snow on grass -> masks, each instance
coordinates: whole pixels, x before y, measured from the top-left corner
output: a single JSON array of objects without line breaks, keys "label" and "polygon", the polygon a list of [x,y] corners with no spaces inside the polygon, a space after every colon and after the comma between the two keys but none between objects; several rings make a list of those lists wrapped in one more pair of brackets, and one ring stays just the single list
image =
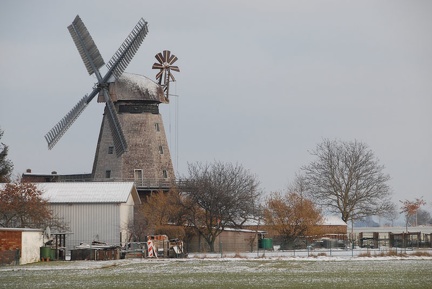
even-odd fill
[{"label": "snow on grass", "polygon": [[274,252],[278,254],[266,254],[262,257],[256,254],[227,254],[225,258],[211,254],[194,254],[185,259],[133,259],[102,261],[68,261],[46,262],[9,267],[0,267],[0,288],[150,288],[275,288],[279,287],[318,288],[427,288],[431,283],[430,269],[432,265],[432,257],[416,256],[401,257],[397,256],[379,257],[324,256],[293,256],[291,252]]}]

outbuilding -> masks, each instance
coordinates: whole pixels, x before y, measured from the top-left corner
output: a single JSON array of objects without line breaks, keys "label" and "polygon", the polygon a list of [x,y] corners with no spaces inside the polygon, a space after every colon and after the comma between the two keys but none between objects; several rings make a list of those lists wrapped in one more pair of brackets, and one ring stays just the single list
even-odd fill
[{"label": "outbuilding", "polygon": [[102,242],[112,245],[120,245],[127,241],[130,235],[128,227],[133,221],[134,211],[134,206],[141,203],[135,186],[133,182],[77,182],[71,183],[66,182],[62,183],[35,183],[38,189],[43,192],[43,197],[47,199],[54,217],[68,225],[69,233],[66,238],[66,249],[69,251],[82,243],[90,244],[95,241]]},{"label": "outbuilding", "polygon": [[347,235],[347,223],[342,220],[339,216],[333,215],[328,215],[323,217],[323,221],[321,225],[320,226],[325,234],[334,235],[339,235],[344,236],[345,239]]},{"label": "outbuilding", "polygon": [[43,244],[43,231],[38,229],[22,228],[0,228],[0,265],[17,265],[38,262],[40,257],[40,248]]},{"label": "outbuilding", "polygon": [[[217,237],[214,243],[214,251],[217,252],[252,252],[257,251],[260,237],[267,232],[263,231],[245,229],[229,228],[225,228],[223,232]],[[210,252],[210,248],[208,244],[200,234],[196,234],[187,242],[186,247],[188,252]]]}]

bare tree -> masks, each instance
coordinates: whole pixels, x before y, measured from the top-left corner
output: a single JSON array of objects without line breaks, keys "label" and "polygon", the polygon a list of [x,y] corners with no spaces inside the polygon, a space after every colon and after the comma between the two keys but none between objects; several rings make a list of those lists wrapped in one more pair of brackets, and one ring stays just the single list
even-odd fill
[{"label": "bare tree", "polygon": [[133,222],[128,223],[127,226],[129,233],[130,233],[128,242],[130,241],[134,241],[138,242],[145,241],[147,240],[146,236],[150,235],[153,233],[149,228],[149,221],[144,214],[142,204],[136,204],[134,207],[134,213]]},{"label": "bare tree", "polygon": [[300,173],[296,173],[295,176],[294,181],[288,185],[288,189],[287,187],[288,192],[294,192],[299,194],[302,196],[306,194],[308,186],[307,185],[307,181],[304,175]]},{"label": "bare tree", "polygon": [[214,243],[216,239],[224,230],[227,226],[240,227],[248,220],[252,218],[258,204],[258,199],[261,193],[258,189],[259,183],[254,175],[250,173],[240,165],[236,164],[218,162],[210,163],[198,163],[188,164],[188,176],[184,178],[183,183],[182,204],[186,211],[186,220],[188,224],[194,227],[197,231],[206,241],[210,247],[210,251],[214,252]]},{"label": "bare tree", "polygon": [[432,223],[432,219],[431,214],[427,211],[420,208],[419,208],[415,215],[410,216],[408,222],[412,224],[417,224],[417,226],[424,225],[431,225]]},{"label": "bare tree", "polygon": [[[183,227],[179,227],[175,228],[170,225],[183,225],[181,207],[179,201],[179,195],[178,191],[171,189],[170,191],[166,192],[161,191],[152,193],[152,194],[146,197],[142,204],[136,206],[134,212],[134,220],[133,224],[130,224],[129,229],[132,238],[137,241],[141,241],[146,240],[146,236],[157,234],[165,234],[172,238],[184,238],[184,231]],[[180,235],[178,231],[182,231]]]},{"label": "bare tree", "polygon": [[317,158],[306,166],[302,168],[308,188],[308,194],[319,204],[331,212],[340,213],[343,221],[356,220],[361,219],[367,216],[378,215],[382,215],[389,211],[393,210],[395,206],[390,199],[391,195],[391,191],[387,183],[391,176],[383,173],[384,166],[379,164],[378,160],[366,144],[356,141],[347,142],[337,141],[333,141],[325,139],[310,153]]},{"label": "bare tree", "polygon": [[383,217],[388,221],[385,225],[394,227],[394,221],[398,219],[399,215],[399,211],[397,209],[395,205],[393,209],[390,209],[385,213],[381,216]]},{"label": "bare tree", "polygon": [[[11,174],[13,169],[13,165],[11,161],[7,159],[8,151],[8,146],[3,143],[0,143],[0,183],[7,182],[11,181],[10,180]],[[0,129],[0,140],[2,137],[4,132]]]}]

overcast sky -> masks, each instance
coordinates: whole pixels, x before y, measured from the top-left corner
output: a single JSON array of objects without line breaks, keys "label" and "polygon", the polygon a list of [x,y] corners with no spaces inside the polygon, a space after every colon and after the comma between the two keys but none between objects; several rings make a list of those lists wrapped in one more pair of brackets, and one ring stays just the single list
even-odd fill
[{"label": "overcast sky", "polygon": [[54,170],[61,174],[91,172],[104,105],[93,101],[53,149],[49,151],[44,136],[85,94],[90,93],[97,78],[88,75],[67,29],[78,13],[86,25],[106,62],[108,61],[141,17],[149,23],[149,33],[126,71],[154,78],[156,71],[151,69],[156,53],[169,48],[177,57],[181,72],[176,74],[177,82],[169,89],[173,94],[171,105],[160,105],[177,175],[185,174],[188,162],[216,160],[241,164],[257,176],[266,192],[284,190],[297,171],[312,160],[309,151],[325,138],[347,141],[357,140],[366,143],[373,151],[390,176],[395,201],[424,196],[427,201],[432,202],[432,1],[286,1],[168,1],[31,1],[1,0],[0,5],[0,127],[5,131],[1,141],[10,147],[9,159],[15,164],[15,173],[20,174],[30,167],[34,173],[49,173]]}]

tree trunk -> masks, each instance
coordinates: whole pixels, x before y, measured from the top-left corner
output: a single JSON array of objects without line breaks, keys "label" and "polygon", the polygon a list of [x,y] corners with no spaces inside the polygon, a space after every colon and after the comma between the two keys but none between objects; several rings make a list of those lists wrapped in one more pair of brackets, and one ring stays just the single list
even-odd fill
[{"label": "tree trunk", "polygon": [[208,243],[210,250],[211,253],[214,253],[215,251],[215,245],[214,247],[215,240],[213,239],[211,240],[209,240]]}]

